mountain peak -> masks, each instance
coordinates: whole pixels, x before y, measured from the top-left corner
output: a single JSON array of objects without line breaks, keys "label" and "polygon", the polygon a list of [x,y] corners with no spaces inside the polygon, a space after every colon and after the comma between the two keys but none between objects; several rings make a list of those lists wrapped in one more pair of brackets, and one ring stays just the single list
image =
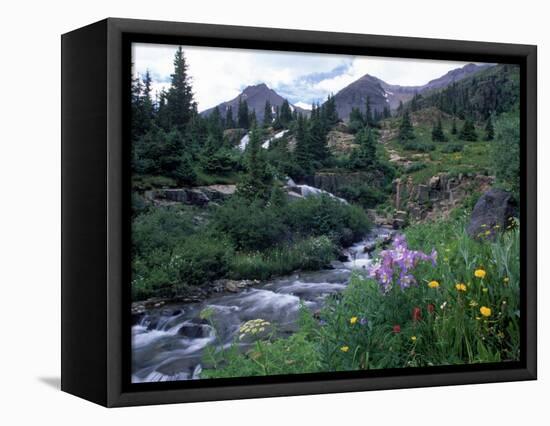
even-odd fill
[{"label": "mountain peak", "polygon": [[[257,119],[261,122],[263,119],[266,101],[268,101],[272,106],[272,108],[279,107],[284,103],[285,99],[274,90],[270,88],[264,82],[246,86],[238,96],[233,99],[218,105],[219,110],[222,115],[226,114],[228,108],[231,107],[234,117],[236,116],[238,110],[239,100],[246,100],[249,110],[255,112]],[[307,115],[308,111],[297,106],[291,105],[291,108],[296,109],[300,112]],[[200,113],[206,115],[207,115],[214,109],[212,108]]]}]

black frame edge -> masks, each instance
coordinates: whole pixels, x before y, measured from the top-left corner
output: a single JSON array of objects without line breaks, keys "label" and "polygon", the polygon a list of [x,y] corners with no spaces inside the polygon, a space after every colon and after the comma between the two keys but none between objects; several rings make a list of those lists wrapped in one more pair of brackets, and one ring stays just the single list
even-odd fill
[{"label": "black frame edge", "polygon": [[62,200],[61,211],[62,244],[61,275],[61,390],[103,405],[107,405],[107,317],[106,258],[105,247],[107,239],[106,226],[106,183],[107,76],[106,71],[107,21],[104,20],[63,35],[61,39],[62,54],[61,151],[62,160],[61,183]]}]

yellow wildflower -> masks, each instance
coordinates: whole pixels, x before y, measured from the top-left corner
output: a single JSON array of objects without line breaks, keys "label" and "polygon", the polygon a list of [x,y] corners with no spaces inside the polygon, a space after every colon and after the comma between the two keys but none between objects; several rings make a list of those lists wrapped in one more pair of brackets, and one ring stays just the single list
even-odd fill
[{"label": "yellow wildflower", "polygon": [[356,323],[357,323],[358,319],[355,315],[354,317],[351,317],[350,320],[350,324],[353,325]]},{"label": "yellow wildflower", "polygon": [[460,292],[465,292],[467,291],[467,287],[466,285],[462,283],[459,283],[455,285],[456,290]]},{"label": "yellow wildflower", "polygon": [[414,343],[417,339],[417,337],[413,335],[412,337],[411,335],[411,339]]},{"label": "yellow wildflower", "polygon": [[503,283],[509,283],[510,280],[509,277],[504,277],[503,281],[505,282]]},{"label": "yellow wildflower", "polygon": [[339,349],[343,352],[348,352],[349,350],[349,346],[343,346]]},{"label": "yellow wildflower", "polygon": [[482,292],[487,293],[488,291],[488,289],[487,288],[483,288],[482,291]]},{"label": "yellow wildflower", "polygon": [[491,310],[491,309],[485,306],[481,306],[483,307],[480,307],[480,312],[482,316],[487,317],[491,316],[492,311]]},{"label": "yellow wildflower", "polygon": [[490,232],[492,231],[488,230],[486,232],[485,230],[485,235],[488,236],[492,233]]},{"label": "yellow wildflower", "polygon": [[476,269],[474,273],[475,277],[482,279],[485,278],[486,274],[486,271],[480,268],[481,269]]},{"label": "yellow wildflower", "polygon": [[440,284],[437,281],[433,280],[428,283],[428,287],[433,289],[438,288]]}]

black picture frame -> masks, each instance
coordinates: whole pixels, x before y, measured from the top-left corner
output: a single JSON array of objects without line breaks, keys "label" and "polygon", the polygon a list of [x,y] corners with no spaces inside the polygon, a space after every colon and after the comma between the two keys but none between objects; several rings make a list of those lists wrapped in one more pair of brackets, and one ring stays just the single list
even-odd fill
[{"label": "black picture frame", "polygon": [[[62,42],[62,390],[107,407],[341,392],[525,380],[536,380],[537,204],[536,180],[537,102],[537,46],[524,45],[261,28],[109,18],[63,35]],[[128,125],[130,78],[130,42],[146,42],[257,49],[484,62],[513,63],[520,66],[521,88],[521,231],[521,358],[519,362],[339,373],[137,384],[130,384],[129,234],[130,230]]]}]

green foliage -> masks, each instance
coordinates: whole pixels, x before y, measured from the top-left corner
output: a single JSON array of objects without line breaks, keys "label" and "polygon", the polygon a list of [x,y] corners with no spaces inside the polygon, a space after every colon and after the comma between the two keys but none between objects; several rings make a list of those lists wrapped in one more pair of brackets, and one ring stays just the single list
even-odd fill
[{"label": "green foliage", "polygon": [[446,153],[453,153],[462,152],[464,149],[464,145],[459,143],[450,143],[452,144],[445,145],[441,150],[441,152]]},{"label": "green foliage", "polygon": [[241,99],[243,98],[239,97],[237,120],[238,127],[248,129],[249,127],[249,113],[247,101]]},{"label": "green foliage", "polygon": [[403,113],[401,123],[399,129],[399,140],[403,142],[408,141],[415,139],[414,130],[410,118],[408,110]]},{"label": "green foliage", "polygon": [[181,46],[179,46],[175,54],[174,61],[174,72],[171,76],[171,85],[166,95],[166,111],[169,125],[169,129],[176,129],[181,132],[185,132],[187,126],[196,110],[196,105],[193,99],[193,94],[189,76],[188,75],[188,66]]},{"label": "green foliage", "polygon": [[460,132],[459,137],[461,140],[468,141],[477,141],[478,137],[476,131],[473,121],[469,119],[466,119],[464,123],[463,127]]},{"label": "green foliage", "polygon": [[258,250],[265,250],[279,243],[286,237],[287,229],[283,219],[275,209],[266,208],[264,203],[258,200],[251,202],[241,197],[235,196],[217,209],[214,215],[212,225],[215,231],[226,236],[237,250],[251,251]]},{"label": "green foliage", "polygon": [[207,366],[215,367],[221,362],[223,367],[206,369],[201,373],[201,378],[245,377],[284,374],[297,374],[312,373],[318,371],[318,357],[313,343],[307,340],[305,333],[296,333],[286,339],[275,340],[272,333],[267,341],[258,340],[254,345],[243,354],[239,350],[237,345],[233,345],[230,349],[216,354],[211,352],[207,353],[205,360]]},{"label": "green foliage", "polygon": [[371,170],[378,165],[378,161],[376,151],[376,147],[377,143],[373,132],[371,128],[365,127],[356,134],[355,143],[359,145],[358,149],[353,150],[350,156],[350,168],[361,170]]},{"label": "green foliage", "polygon": [[226,111],[225,126],[226,129],[232,129],[236,127],[235,120],[234,122],[233,110],[231,106],[228,106]]},{"label": "green foliage", "polygon": [[326,235],[336,242],[343,245],[350,245],[351,243],[367,233],[370,228],[370,222],[364,210],[356,206],[351,205],[347,205],[338,200],[328,196],[323,195],[318,197],[310,197],[290,203],[286,212],[288,226],[293,232],[304,236],[311,235],[315,236]]},{"label": "green foliage", "polygon": [[387,199],[387,195],[378,188],[365,184],[359,185],[347,185],[339,188],[338,194],[347,200],[368,209],[373,208],[382,203]]},{"label": "green foliage", "polygon": [[493,118],[489,117],[486,124],[485,129],[485,133],[484,140],[487,141],[491,141],[493,140],[495,135],[493,123]]},{"label": "green foliage", "polygon": [[254,279],[265,280],[275,276],[287,274],[297,270],[317,270],[326,267],[334,258],[336,251],[336,246],[327,236],[320,236],[318,237],[311,237],[291,243],[286,243],[261,252],[238,253],[232,258],[230,266],[230,276],[235,279]]},{"label": "green foliage", "polygon": [[461,118],[470,117],[478,121],[485,121],[493,114],[500,114],[511,110],[519,100],[519,65],[496,65],[454,83],[442,90],[427,94],[423,98],[420,103],[420,107],[436,107],[448,114],[455,115]]},{"label": "green foliage", "polygon": [[438,118],[437,122],[434,125],[432,131],[432,141],[441,142],[445,142],[448,140],[444,133],[442,126],[441,118]]},{"label": "green foliage", "polygon": [[245,151],[246,159],[246,172],[239,182],[237,189],[238,194],[250,201],[259,200],[266,200],[270,196],[273,180],[273,176],[266,161],[264,149],[261,146],[260,134],[258,128],[254,126],[250,133],[250,139]]},{"label": "green foliage", "polygon": [[273,121],[273,114],[272,107],[269,101],[270,100],[266,100],[264,110],[263,125],[267,127],[271,125]]},{"label": "green foliage", "polygon": [[507,190],[511,191],[519,201],[520,193],[520,127],[519,112],[516,110],[509,113],[501,115],[497,120],[495,124],[495,140],[492,142],[493,146],[492,152],[493,164],[493,169],[497,180],[497,184]]},{"label": "green foliage", "polygon": [[414,141],[408,141],[402,144],[403,148],[404,149],[410,151],[414,151],[423,153],[426,152],[434,151],[436,148],[435,144],[423,142],[412,140]]}]

